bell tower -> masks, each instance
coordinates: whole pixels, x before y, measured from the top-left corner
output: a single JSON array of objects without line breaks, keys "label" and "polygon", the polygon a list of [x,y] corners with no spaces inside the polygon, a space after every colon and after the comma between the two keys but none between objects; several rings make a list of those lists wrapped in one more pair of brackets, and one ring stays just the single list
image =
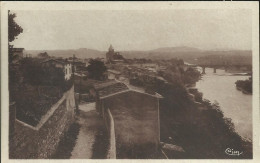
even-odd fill
[{"label": "bell tower", "polygon": [[110,43],[110,46],[108,50],[110,50],[108,51],[114,53],[114,49],[112,45]]}]

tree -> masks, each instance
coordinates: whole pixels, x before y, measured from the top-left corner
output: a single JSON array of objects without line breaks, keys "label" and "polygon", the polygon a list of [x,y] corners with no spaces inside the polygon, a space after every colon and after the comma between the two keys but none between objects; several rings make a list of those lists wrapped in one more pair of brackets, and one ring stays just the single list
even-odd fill
[{"label": "tree", "polygon": [[104,73],[107,69],[103,62],[95,59],[91,59],[89,62],[89,66],[87,68],[88,73],[89,71],[90,78],[97,79],[95,80],[100,80],[104,77]]},{"label": "tree", "polygon": [[195,69],[190,67],[191,68],[189,68],[184,72],[183,81],[185,84],[193,84],[197,82],[199,80],[200,76],[200,72]]},{"label": "tree", "polygon": [[65,87],[65,82],[64,73],[62,68],[56,68],[56,67],[52,65],[47,67],[42,67],[39,60],[37,59],[29,58],[25,58],[21,60],[20,66],[19,68],[22,73],[23,79],[24,77],[24,82],[33,85],[39,85],[54,86]]},{"label": "tree", "polygon": [[16,57],[12,52],[13,45],[10,45],[10,43],[16,39],[19,34],[23,32],[23,31],[22,27],[17,24],[14,20],[14,19],[16,16],[16,14],[14,13],[10,13],[10,11],[8,11],[8,48],[9,54],[8,52],[9,64],[9,85],[10,97],[10,101],[14,100],[13,99],[13,95],[15,91],[17,85],[20,85],[16,82],[19,80],[19,76],[17,71],[15,67],[12,63],[12,62]]},{"label": "tree", "polygon": [[23,81],[29,84],[35,85],[39,85],[43,82],[44,78],[44,71],[39,62],[38,63],[35,59],[29,58],[25,58],[21,60],[20,66],[19,68],[22,73],[23,79]]},{"label": "tree", "polygon": [[11,42],[15,40],[19,34],[23,32],[23,31],[22,27],[17,24],[14,20],[14,19],[16,16],[16,14],[14,13],[10,13],[10,9],[8,12],[8,41]]},{"label": "tree", "polygon": [[13,47],[13,46],[9,44],[16,39],[19,34],[23,32],[23,30],[21,26],[16,23],[14,19],[16,16],[16,14],[14,13],[10,13],[10,9],[8,12],[8,33],[9,49],[9,63],[13,63],[12,62],[15,56],[13,56],[12,52],[11,54],[11,50]]}]

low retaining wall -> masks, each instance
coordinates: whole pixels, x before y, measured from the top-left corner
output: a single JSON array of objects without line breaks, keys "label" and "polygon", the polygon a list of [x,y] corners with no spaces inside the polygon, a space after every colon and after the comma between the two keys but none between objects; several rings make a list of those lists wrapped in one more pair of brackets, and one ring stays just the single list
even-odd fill
[{"label": "low retaining wall", "polygon": [[109,145],[107,154],[107,158],[110,159],[116,159],[116,144],[115,133],[114,120],[112,115],[109,109],[104,109],[104,106],[101,111],[103,112],[101,114],[104,120],[105,125],[107,130],[109,134]]},{"label": "low retaining wall", "polygon": [[[64,132],[66,132],[74,120],[75,101],[74,92],[74,85],[70,90],[66,92],[63,96],[57,103],[53,105],[49,111],[44,115],[39,123],[36,127],[30,126],[30,125],[18,120],[14,116],[15,120],[10,119],[10,129],[14,125],[14,133],[12,137],[9,141],[9,155],[10,159],[25,159],[48,158],[55,152],[61,137],[63,136]],[[13,117],[11,114],[9,118]]]},{"label": "low retaining wall", "polygon": [[110,132],[109,130],[110,136],[110,140],[108,152],[107,158],[112,159],[116,159],[116,146],[115,133],[114,124],[114,120],[111,113],[109,109],[107,110],[108,114],[110,123]]},{"label": "low retaining wall", "polygon": [[[131,159],[150,158],[158,152],[160,136],[159,111],[159,99],[153,96],[148,95],[141,93],[133,91],[129,91],[106,98],[98,101],[98,105],[97,109],[105,120],[106,127],[110,133],[110,144],[114,145],[114,136],[115,138],[115,147],[110,146],[109,150],[116,153],[116,158],[123,159]],[[114,147],[117,150],[113,150]]]}]

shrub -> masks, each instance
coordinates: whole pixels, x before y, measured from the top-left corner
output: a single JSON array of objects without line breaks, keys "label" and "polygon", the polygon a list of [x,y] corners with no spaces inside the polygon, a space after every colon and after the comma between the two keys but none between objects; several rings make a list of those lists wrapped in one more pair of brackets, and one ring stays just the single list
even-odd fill
[{"label": "shrub", "polygon": [[193,68],[188,68],[184,73],[182,80],[183,80],[184,84],[191,84],[195,83],[199,80],[200,76],[200,72]]},{"label": "shrub", "polygon": [[244,91],[249,92],[247,93],[252,93],[252,80],[248,79],[249,80],[239,80],[235,82],[237,83],[235,83],[237,88],[242,89]]},{"label": "shrub", "polygon": [[25,82],[30,84],[33,85],[40,85],[44,79],[45,78],[44,73],[44,71],[39,62],[39,61],[36,60],[31,58],[24,58],[21,62],[20,69]]},{"label": "shrub", "polygon": [[91,59],[89,62],[90,65],[87,68],[88,74],[89,72],[89,77],[97,80],[102,80],[104,78],[104,74],[107,69],[103,62],[98,60]]}]

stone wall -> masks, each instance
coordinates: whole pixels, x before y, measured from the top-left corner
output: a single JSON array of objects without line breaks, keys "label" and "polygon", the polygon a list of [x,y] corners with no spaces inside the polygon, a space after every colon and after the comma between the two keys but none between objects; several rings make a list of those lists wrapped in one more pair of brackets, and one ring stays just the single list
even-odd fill
[{"label": "stone wall", "polygon": [[113,117],[109,109],[107,109],[106,112],[104,119],[109,133],[109,147],[107,157],[109,159],[116,159],[116,143],[115,136],[114,121]]},{"label": "stone wall", "polygon": [[114,121],[115,138],[116,150],[116,158],[122,159],[126,158],[130,159],[137,158],[150,158],[157,152],[160,138],[159,110],[159,99],[155,97],[141,93],[133,91],[121,93],[120,94],[103,99],[99,101],[99,105],[101,109],[101,113],[106,123],[107,128],[110,130],[109,122],[107,114],[108,110],[111,111],[111,115]]},{"label": "stone wall", "polygon": [[[44,115],[39,123],[36,127],[31,126],[19,120],[15,119],[14,124],[14,133],[12,137],[9,142],[9,155],[10,159],[28,159],[45,158],[49,158],[55,151],[59,143],[60,139],[67,130],[74,120],[75,101],[74,94],[74,85],[70,90],[66,92],[60,100],[50,108],[46,115]],[[11,118],[9,122],[12,122]],[[12,126],[12,124],[9,125]]]}]

